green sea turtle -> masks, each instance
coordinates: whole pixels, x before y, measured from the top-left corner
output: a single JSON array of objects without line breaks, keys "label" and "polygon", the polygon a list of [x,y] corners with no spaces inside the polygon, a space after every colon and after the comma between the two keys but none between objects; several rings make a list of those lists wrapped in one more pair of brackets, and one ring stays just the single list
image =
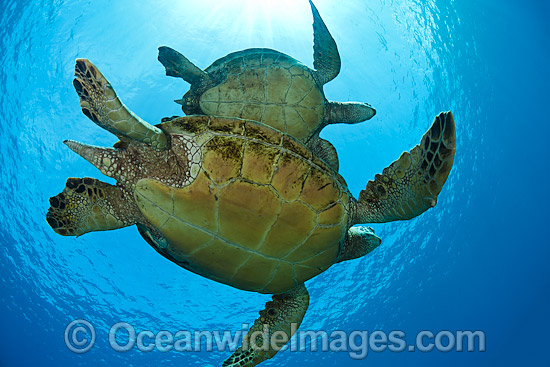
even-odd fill
[{"label": "green sea turtle", "polygon": [[370,119],[375,115],[375,111],[368,103],[348,102],[344,103],[329,101],[324,96],[323,85],[335,78],[339,74],[341,63],[337,46],[314,5],[310,0],[314,23],[314,70],[288,55],[269,49],[256,48],[235,52],[217,60],[203,71],[178,52],[166,46],[160,47],[158,59],[165,66],[167,75],[181,78],[191,84],[190,90],[178,101],[186,114],[202,114],[214,116],[237,117],[262,122],[294,137],[304,143],[318,155],[338,170],[336,152],[333,146],[324,139],[319,138],[319,133],[324,126],[335,123],[356,123]]},{"label": "green sea turtle", "polygon": [[133,114],[122,104],[110,84],[95,66],[86,59],[76,61],[74,85],[84,114],[98,125],[115,134],[120,140],[111,148],[101,148],[65,140],[67,146],[117,182],[113,185],[91,178],[69,178],[63,191],[51,199],[46,221],[59,235],[78,236],[89,232],[115,229],[136,224],[144,239],[162,255],[184,268],[202,276],[244,290],[274,295],[243,340],[248,342],[224,362],[223,366],[253,366],[275,355],[300,324],[309,304],[309,297],[304,282],[326,270],[335,263],[360,257],[375,249],[382,242],[369,228],[352,225],[411,219],[434,206],[453,164],[456,138],[452,112],[441,113],[416,147],[402,155],[367,184],[357,200],[351,195],[343,178],[296,139],[264,124],[245,119],[204,116],[186,116],[153,126]]}]

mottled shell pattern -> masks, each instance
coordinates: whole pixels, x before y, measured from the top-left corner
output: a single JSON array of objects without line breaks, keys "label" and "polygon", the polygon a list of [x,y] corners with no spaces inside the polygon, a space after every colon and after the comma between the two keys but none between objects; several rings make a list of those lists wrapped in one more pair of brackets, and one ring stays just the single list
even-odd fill
[{"label": "mottled shell pattern", "polygon": [[184,134],[192,137],[199,156],[197,169],[192,175],[195,181],[183,188],[171,187],[150,179],[143,179],[138,182],[135,195],[138,206],[146,218],[164,236],[163,241],[156,241],[157,250],[187,269],[204,276],[240,289],[271,294],[283,293],[326,270],[336,262],[349,225],[351,196],[343,179],[297,140],[270,127],[246,120],[191,116],[176,119],[158,126],[173,139]]}]

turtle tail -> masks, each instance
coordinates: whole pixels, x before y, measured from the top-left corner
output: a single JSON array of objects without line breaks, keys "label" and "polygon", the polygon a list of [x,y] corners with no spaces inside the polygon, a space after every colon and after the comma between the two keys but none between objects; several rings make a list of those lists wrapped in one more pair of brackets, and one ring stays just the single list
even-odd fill
[{"label": "turtle tail", "polygon": [[137,223],[141,215],[132,197],[120,187],[111,185],[93,178],[69,178],[63,191],[59,194],[49,199],[50,206],[45,219],[56,233],[66,236],[79,236],[89,232],[116,229]]},{"label": "turtle tail", "polygon": [[416,217],[435,205],[439,194],[450,173],[454,162],[456,139],[456,131],[454,117],[449,110],[438,115],[430,128],[424,135],[419,145],[415,146],[411,151],[402,153],[399,159],[383,170],[382,174],[376,174],[374,181],[369,181],[365,189],[360,192],[354,224],[363,223],[379,223],[400,220],[407,220]]}]

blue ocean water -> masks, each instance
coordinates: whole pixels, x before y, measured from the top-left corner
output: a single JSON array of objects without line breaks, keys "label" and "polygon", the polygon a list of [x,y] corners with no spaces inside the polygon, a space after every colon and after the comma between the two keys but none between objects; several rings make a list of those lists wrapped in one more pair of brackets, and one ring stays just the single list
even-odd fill
[{"label": "blue ocean water", "polygon": [[[364,360],[353,361],[346,352],[283,352],[263,365],[477,366],[550,365],[546,349],[550,300],[549,240],[544,228],[548,218],[548,129],[547,118],[550,44],[549,5],[547,1],[353,0],[342,2],[316,0],[316,4],[338,45],[343,62],[340,75],[324,87],[327,98],[338,101],[359,100],[371,103],[379,113],[371,120],[362,124],[328,126],[321,135],[337,147],[342,173],[354,195],[378,172],[417,143],[438,112],[451,109],[455,115],[458,139],[455,165],[434,209],[411,221],[373,226],[384,243],[365,258],[338,264],[307,283],[312,301],[301,328],[308,330],[383,331],[401,330],[412,338],[421,330],[482,330],[486,336],[486,352],[370,352]],[[90,176],[113,182],[61,144],[66,138],[109,147],[114,138],[82,115],[72,83],[75,58],[88,58],[100,68],[129,107],[148,122],[159,122],[162,117],[181,114],[173,99],[180,98],[189,86],[178,79],[166,77],[157,57],[157,46],[173,46],[202,68],[229,52],[251,47],[271,47],[313,65],[311,16],[307,1],[227,0],[177,1],[1,1],[0,30],[0,362],[1,366],[81,366],[220,365],[228,352],[114,352],[106,335],[113,324],[124,320],[139,330],[240,330],[242,322],[252,322],[269,296],[240,291],[194,275],[162,258],[132,228],[67,238],[56,235],[44,221],[49,197],[61,191],[67,177]],[[64,340],[65,326],[74,319],[86,319],[97,329],[97,344],[86,354],[76,354],[68,349]]]}]

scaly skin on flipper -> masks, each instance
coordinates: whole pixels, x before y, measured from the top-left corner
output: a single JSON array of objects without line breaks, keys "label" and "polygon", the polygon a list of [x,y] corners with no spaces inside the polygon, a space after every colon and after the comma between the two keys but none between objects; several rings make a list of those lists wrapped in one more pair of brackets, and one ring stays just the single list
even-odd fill
[{"label": "scaly skin on flipper", "polygon": [[168,143],[164,134],[161,130],[149,124],[134,114],[124,106],[107,80],[95,66],[88,59],[77,59],[75,69],[75,77],[73,84],[79,96],[83,113],[101,127],[106,129],[111,132],[120,137],[126,137],[130,139],[140,141],[150,145],[156,149],[160,150],[168,148]]},{"label": "scaly skin on flipper", "polygon": [[354,223],[380,223],[399,220],[405,220],[413,218],[421,214],[428,209],[436,205],[437,198],[451,170],[454,159],[456,139],[456,130],[452,112],[443,112],[436,117],[431,127],[424,135],[419,145],[415,146],[410,152],[404,152],[399,159],[383,170],[383,174],[377,174],[374,181],[369,181],[365,189],[360,192]]},{"label": "scaly skin on flipper", "polygon": [[[264,310],[260,311],[260,316],[243,339],[243,345],[238,349],[223,363],[222,367],[251,367],[273,357],[290,339],[300,325],[309,305],[309,293],[303,284],[284,294],[274,295],[272,301],[266,303]],[[274,350],[272,344],[276,344]],[[267,340],[263,339],[267,335]],[[272,335],[277,332],[275,336]]]},{"label": "scaly skin on flipper", "polygon": [[50,208],[47,214],[47,221],[56,233],[67,236],[78,236],[90,232],[117,229],[134,224],[143,219],[142,215],[128,192],[120,187],[111,185],[93,178],[69,178],[62,193],[50,198]]}]

